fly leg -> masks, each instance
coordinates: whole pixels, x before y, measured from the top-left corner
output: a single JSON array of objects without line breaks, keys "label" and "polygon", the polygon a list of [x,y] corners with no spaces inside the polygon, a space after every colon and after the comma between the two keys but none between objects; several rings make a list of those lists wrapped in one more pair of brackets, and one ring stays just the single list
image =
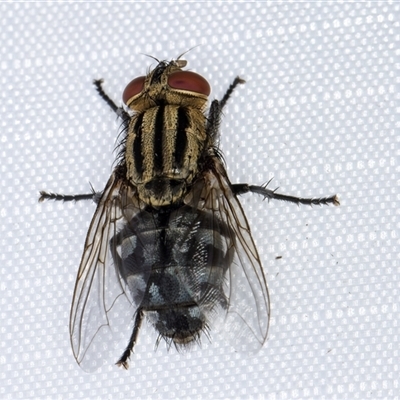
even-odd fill
[{"label": "fly leg", "polygon": [[144,316],[144,312],[142,308],[139,308],[137,311],[133,330],[130,339],[126,348],[120,359],[118,360],[116,364],[117,366],[121,366],[126,369],[128,369],[129,365],[128,361],[135,345],[136,344],[139,332]]},{"label": "fly leg", "polygon": [[[64,201],[62,202],[70,201],[93,200],[97,205],[101,197],[102,192],[96,192],[91,186],[92,192],[87,194],[67,195],[42,191],[40,193],[39,202],[43,202],[43,201],[47,200]],[[124,111],[123,108],[117,106],[114,102],[105,92],[102,86],[103,82],[103,79],[93,80],[93,84],[95,85],[96,89],[100,96],[110,107],[118,116],[122,118],[124,126],[126,125],[130,118],[129,114]]]},{"label": "fly leg", "polygon": [[213,138],[214,143],[218,139],[219,133],[219,129],[222,111],[223,108],[226,104],[231,95],[236,87],[240,84],[244,84],[245,80],[241,79],[240,77],[236,77],[220,101],[214,100],[211,104],[207,120],[206,130],[207,136]]},{"label": "fly leg", "polygon": [[72,201],[89,200],[93,200],[97,205],[99,201],[103,192],[96,192],[90,184],[92,192],[87,194],[83,194],[69,195],[54,193],[44,191],[40,191],[40,196],[38,200],[40,202],[47,200],[64,201],[62,202]]},{"label": "fly leg", "polygon": [[128,114],[124,111],[122,107],[118,107],[115,103],[105,92],[102,86],[103,82],[104,82],[103,79],[97,79],[99,80],[94,80],[93,83],[95,85],[96,89],[100,96],[110,107],[115,113],[125,121],[130,118]]},{"label": "fly leg", "polygon": [[332,204],[336,206],[340,206],[340,203],[337,195],[333,195],[328,197],[312,198],[305,198],[287,195],[281,194],[276,192],[277,189],[273,190],[266,188],[270,182],[262,186],[257,186],[245,184],[233,184],[232,189],[234,194],[239,195],[244,194],[250,192],[259,194],[263,196],[269,200],[273,199],[285,201],[297,204],[314,205],[325,205]]},{"label": "fly leg", "polygon": [[220,110],[222,110],[225,105],[235,89],[239,84],[244,84],[245,82],[245,80],[244,80],[238,76],[234,79],[234,80],[232,84],[231,84],[221,100],[219,102],[220,106]]}]

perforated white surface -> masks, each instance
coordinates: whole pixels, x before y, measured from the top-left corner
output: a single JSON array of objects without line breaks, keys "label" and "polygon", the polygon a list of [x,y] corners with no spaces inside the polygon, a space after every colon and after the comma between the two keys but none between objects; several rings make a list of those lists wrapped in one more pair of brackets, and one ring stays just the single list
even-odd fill
[{"label": "perforated white surface", "polygon": [[[370,398],[399,396],[399,283],[399,104],[399,3],[392,3],[149,3],[58,3],[4,3],[0,4],[1,160],[1,311],[0,398],[247,398],[261,395],[270,398]],[[114,115],[96,94],[91,79],[104,78],[106,91],[117,101],[127,83],[156,64],[141,52],[163,59],[171,59],[196,45],[186,56],[188,67],[207,78],[213,89],[211,98],[220,98],[236,74],[248,81],[237,90],[226,109],[222,127],[222,147],[232,181],[260,184],[272,178],[282,193],[313,197],[339,193],[341,207],[303,207],[275,202],[269,204],[254,194],[242,198],[268,278],[272,307],[269,341],[254,358],[243,358],[222,342],[206,343],[187,354],[167,353],[164,344],[154,353],[155,334],[148,325],[142,329],[129,372],[118,369],[110,359],[96,374],[85,374],[74,361],[70,348],[68,332],[69,308],[85,235],[95,208],[93,202],[37,204],[38,191],[43,189],[65,193],[86,193],[90,182],[100,191],[112,170],[113,150],[119,127]]]}]

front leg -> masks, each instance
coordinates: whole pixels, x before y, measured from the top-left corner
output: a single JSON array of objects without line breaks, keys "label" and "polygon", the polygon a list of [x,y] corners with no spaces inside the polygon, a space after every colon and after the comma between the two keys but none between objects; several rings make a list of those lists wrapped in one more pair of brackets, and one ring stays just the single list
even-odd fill
[{"label": "front leg", "polygon": [[218,138],[219,134],[219,129],[222,111],[228,100],[232,94],[235,88],[240,84],[244,84],[245,80],[241,79],[240,77],[236,77],[220,101],[214,100],[211,104],[207,119],[206,132],[208,137],[212,138],[214,144]]},{"label": "front leg", "polygon": [[117,106],[113,100],[106,94],[102,86],[103,82],[104,82],[103,79],[97,79],[99,80],[94,80],[93,83],[95,85],[96,89],[100,96],[110,107],[116,114],[124,120],[129,119],[129,115],[123,110],[123,108]]}]

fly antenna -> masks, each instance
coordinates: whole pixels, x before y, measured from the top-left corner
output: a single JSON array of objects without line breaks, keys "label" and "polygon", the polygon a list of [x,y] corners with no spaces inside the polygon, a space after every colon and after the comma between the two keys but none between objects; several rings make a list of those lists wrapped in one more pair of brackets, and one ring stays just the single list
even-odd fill
[{"label": "fly antenna", "polygon": [[160,61],[156,58],[152,56],[145,53],[139,53],[141,54],[148,57],[153,59],[158,63],[160,63]]},{"label": "fly antenna", "polygon": [[201,45],[197,45],[195,46],[194,46],[189,49],[177,57],[176,61],[180,60],[182,56],[183,56],[192,50],[200,46]]}]

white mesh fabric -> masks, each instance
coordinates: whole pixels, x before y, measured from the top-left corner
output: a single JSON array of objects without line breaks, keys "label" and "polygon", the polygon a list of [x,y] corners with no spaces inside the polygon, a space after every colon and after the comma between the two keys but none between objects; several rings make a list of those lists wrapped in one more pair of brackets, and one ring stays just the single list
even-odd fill
[{"label": "white mesh fabric", "polygon": [[[281,3],[183,3],[5,3],[0,4],[1,160],[1,315],[0,398],[245,398],[259,396],[274,398],[370,398],[399,396],[399,137],[398,98],[399,88],[399,4],[395,2]],[[96,95],[91,79],[104,78],[106,92],[118,102],[126,84],[156,63],[140,53],[168,60],[199,44],[185,56],[189,68],[206,77],[213,89],[211,98],[220,98],[237,74],[248,81],[236,91],[223,114],[221,145],[232,181],[261,184],[274,177],[271,187],[279,186],[282,193],[306,196],[340,195],[341,207],[310,207],[264,201],[257,195],[241,196],[267,274],[273,311],[268,342],[254,358],[244,358],[222,342],[207,343],[186,354],[168,353],[162,343],[154,353],[156,335],[148,325],[143,327],[128,372],[119,369],[109,359],[97,373],[85,374],[74,361],[69,344],[68,321],[72,293],[86,232],[96,205],[87,201],[69,205],[56,202],[37,203],[39,189],[67,193],[88,193],[90,182],[101,191],[112,169],[114,146],[119,124],[105,103]],[[131,333],[126,326],[126,341]]]}]

